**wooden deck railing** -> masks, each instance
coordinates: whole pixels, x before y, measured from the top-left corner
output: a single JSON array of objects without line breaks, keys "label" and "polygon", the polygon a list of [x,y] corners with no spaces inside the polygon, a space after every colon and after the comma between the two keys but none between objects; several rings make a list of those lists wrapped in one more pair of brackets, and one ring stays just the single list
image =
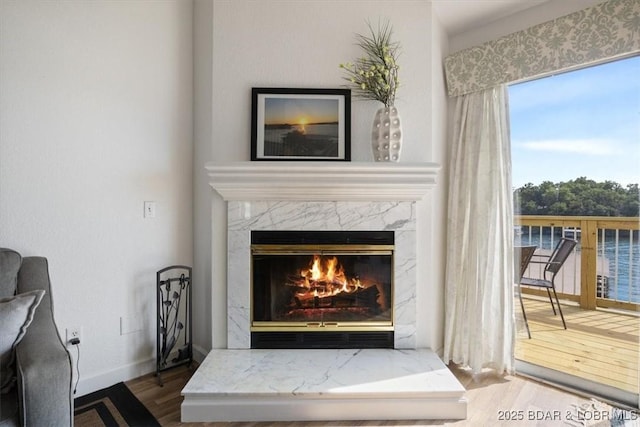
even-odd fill
[{"label": "wooden deck railing", "polygon": [[[640,217],[597,217],[516,215],[514,222],[518,230],[523,232],[515,237],[523,244],[536,244],[543,250],[550,250],[562,235],[570,235],[579,242],[575,250],[573,273],[569,267],[563,267],[569,276],[573,275],[579,282],[573,291],[566,285],[559,292],[559,297],[579,302],[580,308],[591,309],[602,307],[640,311],[638,292],[640,292]],[[624,279],[623,290],[617,285]],[[533,290],[523,290],[529,293],[540,293]]]}]

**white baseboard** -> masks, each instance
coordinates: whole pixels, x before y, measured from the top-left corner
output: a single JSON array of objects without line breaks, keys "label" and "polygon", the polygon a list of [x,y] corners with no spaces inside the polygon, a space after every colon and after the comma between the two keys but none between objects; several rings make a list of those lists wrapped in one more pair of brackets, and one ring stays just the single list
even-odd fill
[{"label": "white baseboard", "polygon": [[[154,357],[149,359],[133,363],[108,371],[80,379],[75,396],[73,397],[79,397],[104,388],[109,387],[117,383],[127,381],[156,371],[156,361]],[[209,351],[197,345],[193,345],[193,357],[196,362],[200,364],[206,357]],[[75,384],[75,375],[77,375],[75,368],[75,359],[74,362],[74,386]]]},{"label": "white baseboard", "polygon": [[108,371],[84,378],[81,377],[74,397],[79,397],[90,393],[113,385],[119,382],[127,381],[150,373],[155,372],[156,366],[155,358],[151,358],[146,360],[133,363]]}]

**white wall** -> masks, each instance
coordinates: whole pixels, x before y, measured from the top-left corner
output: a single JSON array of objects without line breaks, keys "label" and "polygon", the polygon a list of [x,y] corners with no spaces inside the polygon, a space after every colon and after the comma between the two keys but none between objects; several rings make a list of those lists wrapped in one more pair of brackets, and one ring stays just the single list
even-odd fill
[{"label": "white wall", "polygon": [[212,121],[213,95],[212,91],[213,29],[213,4],[211,0],[195,0],[194,5],[193,23],[194,67],[194,151],[193,174],[194,196],[194,252],[193,279],[198,285],[193,288],[193,316],[195,327],[193,332],[194,352],[197,358],[202,359],[212,347],[211,315],[212,311],[212,297],[211,290],[212,276],[211,259],[212,255],[211,238],[212,229],[211,220],[211,188],[208,183],[208,177],[204,168],[206,162],[213,158],[212,133]]},{"label": "white wall", "polygon": [[[155,365],[155,272],[165,266],[179,263],[192,264],[192,104],[192,3],[184,0],[140,1],[1,1],[0,10],[0,246],[15,248],[24,256],[39,255],[49,259],[57,324],[63,336],[66,327],[82,327],[79,395],[150,371]],[[120,316],[140,315],[142,331],[120,336]],[[156,219],[143,219],[144,200],[158,201]]]},{"label": "white wall", "polygon": [[446,125],[447,121],[448,101],[446,90],[443,60],[449,52],[449,39],[442,25],[434,13],[431,25],[432,45],[431,55],[432,79],[432,99],[432,141],[439,142],[432,144],[432,160],[442,166],[438,180],[438,184],[434,191],[433,200],[435,204],[432,248],[430,252],[437,255],[430,262],[431,274],[435,282],[430,288],[428,298],[438,300],[441,304],[435,304],[437,312],[435,316],[441,321],[429,324],[429,334],[432,338],[430,345],[434,351],[441,352],[444,341],[444,295],[447,211],[448,181],[448,130]]},{"label": "white wall", "polygon": [[[404,134],[403,161],[412,162],[434,161],[435,147],[444,145],[444,140],[433,141],[434,134],[441,138],[445,124],[443,115],[438,116],[439,124],[432,121],[434,72],[441,73],[440,63],[434,67],[432,53],[431,6],[429,2],[414,0],[391,0],[368,2],[310,0],[304,1],[280,0],[251,1],[245,0],[213,0],[213,43],[212,98],[211,161],[250,161],[250,115],[252,87],[309,87],[332,88],[341,87],[345,83],[338,64],[356,59],[361,53],[354,43],[354,33],[368,33],[367,19],[376,25],[378,21],[389,19],[394,28],[394,38],[403,45],[400,60],[402,85],[396,103],[402,115]],[[370,126],[378,103],[371,101],[354,101],[352,105],[352,161],[373,161],[370,151]],[[226,271],[213,271],[211,301],[213,316],[211,344],[216,348],[224,348],[226,344]],[[226,256],[226,233],[221,224],[213,223],[213,258]],[[209,188],[198,188],[195,197],[213,201],[214,217],[224,218],[224,202]],[[210,237],[207,233],[198,233],[195,238],[197,247],[204,247]],[[421,346],[431,346],[426,325],[418,342]],[[197,217],[211,214],[202,207],[195,213]],[[423,286],[441,287],[440,283],[430,283]],[[207,144],[206,138],[195,143]],[[431,297],[424,291],[423,298]],[[438,96],[444,91],[441,86]]]},{"label": "white wall", "polygon": [[[402,155],[404,160],[421,161],[430,160],[431,151],[430,130],[430,37],[429,33],[430,5],[423,1],[376,1],[365,7],[362,2],[313,0],[302,1],[282,0],[249,1],[245,0],[214,0],[213,48],[213,90],[214,96],[213,119],[213,143],[216,160],[249,160],[251,87],[341,87],[344,83],[338,64],[356,59],[362,53],[354,44],[354,33],[368,34],[367,18],[376,26],[379,18],[384,21],[388,18],[394,27],[395,39],[402,43],[401,76],[404,87],[399,90],[397,104],[402,116],[405,142]],[[355,101],[352,110],[352,159],[356,161],[372,161],[369,135],[372,118],[379,104],[373,101]]]}]

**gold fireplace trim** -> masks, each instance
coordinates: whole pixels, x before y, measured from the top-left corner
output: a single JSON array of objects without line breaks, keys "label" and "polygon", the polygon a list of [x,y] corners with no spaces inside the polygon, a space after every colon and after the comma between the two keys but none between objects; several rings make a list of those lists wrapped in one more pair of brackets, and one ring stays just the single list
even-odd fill
[{"label": "gold fireplace trim", "polygon": [[266,332],[303,331],[307,332],[346,331],[393,331],[394,327],[392,321],[370,322],[288,322],[266,321],[254,321],[251,328],[251,332]]},{"label": "gold fireplace trim", "polygon": [[316,254],[345,255],[392,255],[394,247],[393,245],[298,245],[276,245],[268,244],[260,245],[256,244],[251,246],[252,255],[312,255]]}]

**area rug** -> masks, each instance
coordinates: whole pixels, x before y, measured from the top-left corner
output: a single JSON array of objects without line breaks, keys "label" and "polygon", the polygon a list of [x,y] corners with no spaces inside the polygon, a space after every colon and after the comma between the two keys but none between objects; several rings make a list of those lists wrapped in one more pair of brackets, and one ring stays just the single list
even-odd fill
[{"label": "area rug", "polygon": [[122,382],[109,387],[75,399],[74,422],[75,427],[121,427],[125,426],[138,427],[155,427],[160,425],[149,411]]}]

